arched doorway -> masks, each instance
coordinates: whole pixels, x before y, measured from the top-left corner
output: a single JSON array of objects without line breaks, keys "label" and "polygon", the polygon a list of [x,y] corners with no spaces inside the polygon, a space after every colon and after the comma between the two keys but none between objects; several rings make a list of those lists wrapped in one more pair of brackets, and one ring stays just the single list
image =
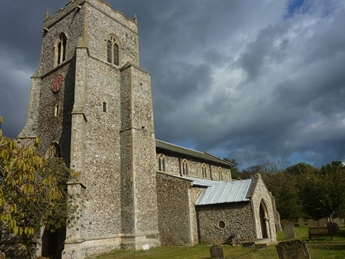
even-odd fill
[{"label": "arched doorway", "polygon": [[266,207],[263,200],[262,202],[261,200],[259,212],[260,222],[262,234],[262,238],[268,238],[269,236],[268,237],[267,220],[267,211]]},{"label": "arched doorway", "polygon": [[60,259],[61,257],[62,252],[64,248],[64,242],[66,238],[66,229],[65,227],[61,227],[61,228],[54,231],[50,231],[46,229],[44,230],[42,238],[42,256],[56,259]]},{"label": "arched doorway", "polygon": [[[42,235],[41,240],[41,256],[54,259],[61,259],[63,248],[64,250],[64,242],[66,238],[66,228],[64,223],[64,219],[66,215],[62,214],[58,214],[60,218],[57,219],[53,217],[49,221],[50,226],[55,226],[51,230],[43,226],[41,232]],[[62,159],[62,155],[60,146],[58,142],[54,141],[47,150],[45,154],[47,159],[46,165],[57,178],[59,189],[63,196],[63,201],[58,202],[62,203],[57,206],[62,206],[62,209],[68,209],[62,205],[65,204],[67,197],[67,183],[69,175],[69,171]]]}]

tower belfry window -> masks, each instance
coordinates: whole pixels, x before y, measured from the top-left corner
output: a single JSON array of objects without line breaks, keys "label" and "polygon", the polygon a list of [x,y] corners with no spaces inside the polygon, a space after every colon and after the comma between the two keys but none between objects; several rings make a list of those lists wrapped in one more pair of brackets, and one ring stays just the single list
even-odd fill
[{"label": "tower belfry window", "polygon": [[55,66],[60,64],[65,61],[66,57],[66,46],[67,38],[65,34],[63,33],[61,33],[58,40],[57,41],[55,45]]},{"label": "tower belfry window", "polygon": [[107,62],[108,62],[117,66],[119,65],[119,46],[115,37],[116,36],[110,36],[107,41]]}]

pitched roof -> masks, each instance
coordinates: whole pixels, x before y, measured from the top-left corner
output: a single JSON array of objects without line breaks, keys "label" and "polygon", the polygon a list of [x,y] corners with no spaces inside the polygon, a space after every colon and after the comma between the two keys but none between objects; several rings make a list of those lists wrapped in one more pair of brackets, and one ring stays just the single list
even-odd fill
[{"label": "pitched roof", "polygon": [[201,194],[195,204],[197,206],[202,205],[206,205],[226,203],[240,202],[245,201],[249,201],[248,192],[250,188],[252,183],[252,179],[242,180],[237,180],[229,182],[219,182],[193,178],[193,185],[198,186],[205,186],[206,188]]},{"label": "pitched roof", "polygon": [[157,149],[161,149],[175,153],[185,156],[197,158],[205,161],[220,164],[224,166],[226,166],[230,168],[232,164],[222,159],[212,155],[206,152],[201,152],[186,148],[179,146],[166,142],[158,140],[156,140],[156,147]]}]

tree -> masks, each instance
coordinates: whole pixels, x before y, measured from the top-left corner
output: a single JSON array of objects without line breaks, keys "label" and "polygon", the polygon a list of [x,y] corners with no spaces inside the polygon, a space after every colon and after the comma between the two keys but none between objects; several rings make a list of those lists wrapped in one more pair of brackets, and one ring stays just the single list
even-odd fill
[{"label": "tree", "polygon": [[303,215],[302,203],[300,199],[299,200],[298,178],[291,174],[287,172],[283,171],[284,172],[270,173],[266,173],[262,175],[265,183],[267,187],[272,193],[275,198],[277,211],[279,212],[282,219],[295,220]]},{"label": "tree", "polygon": [[340,161],[333,161],[332,163],[321,167],[319,175],[319,179],[318,183],[320,184],[319,192],[319,200],[325,214],[327,214],[332,220],[333,215],[340,212],[345,210],[345,165]]},{"label": "tree", "polygon": [[[69,172],[61,160],[54,158],[47,159],[36,155],[35,149],[31,145],[23,146],[19,146],[16,140],[4,137],[0,129],[0,220],[2,227],[6,227],[8,231],[19,237],[27,249],[27,257],[31,258],[33,253],[35,237],[35,234],[39,232],[41,226],[44,225],[51,229],[57,228],[66,222],[67,213],[66,184]],[[33,145],[37,147],[39,143],[37,138]],[[2,118],[0,116],[0,126],[2,122]]]},{"label": "tree", "polygon": [[232,179],[237,179],[239,176],[240,175],[239,170],[237,166],[238,166],[238,164],[235,159],[231,159],[225,158],[223,160],[231,164],[232,164],[231,169],[231,173]]},{"label": "tree", "polygon": [[303,163],[298,163],[287,168],[286,167],[286,171],[292,174],[297,175],[303,176],[307,174],[314,173],[319,171],[318,169],[309,164],[305,163],[301,162]]},{"label": "tree", "polygon": [[295,185],[298,190],[298,196],[304,213],[307,217],[314,218],[328,217],[332,220],[333,215],[341,212],[345,210],[345,195],[344,191],[345,187],[345,166],[339,161],[333,161],[332,163],[324,166],[320,170],[306,163],[301,163],[288,167],[286,171],[295,181]]}]

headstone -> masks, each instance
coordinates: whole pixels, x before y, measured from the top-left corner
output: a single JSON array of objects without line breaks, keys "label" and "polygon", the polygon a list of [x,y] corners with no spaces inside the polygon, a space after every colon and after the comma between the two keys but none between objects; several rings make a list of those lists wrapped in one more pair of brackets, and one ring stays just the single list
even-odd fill
[{"label": "headstone", "polygon": [[284,218],[281,222],[282,227],[283,231],[285,226],[288,222],[289,224],[289,221],[285,219]]},{"label": "headstone", "polygon": [[335,223],[339,226],[340,226],[341,222],[339,218],[334,218],[333,221]]},{"label": "headstone", "polygon": [[277,251],[279,258],[280,259],[309,259],[311,258],[306,244],[305,241],[297,240],[292,240],[294,241],[280,242],[276,247]]},{"label": "headstone", "polygon": [[240,240],[235,236],[237,235],[233,235],[232,239],[231,240],[231,245],[234,246],[238,246],[240,244]]},{"label": "headstone", "polygon": [[294,228],[294,223],[292,222],[287,224],[284,227],[284,233],[286,238],[289,239],[294,239],[296,238]]},{"label": "headstone", "polygon": [[318,223],[319,227],[327,227],[327,223],[328,223],[327,219],[323,218],[322,218],[318,220]]},{"label": "headstone", "polygon": [[261,243],[263,244],[255,244],[255,250],[267,250],[267,244],[265,243]]},{"label": "headstone", "polygon": [[243,248],[246,249],[254,249],[255,247],[255,242],[253,241],[245,241],[241,243]]},{"label": "headstone", "polygon": [[318,222],[313,220],[308,220],[308,227],[311,228],[318,228]]},{"label": "headstone", "polygon": [[143,248],[144,251],[149,250],[150,246],[149,248],[149,244],[145,244],[144,243]]},{"label": "headstone", "polygon": [[224,259],[224,252],[222,246],[216,245],[214,245],[210,247],[210,251],[211,257],[213,259]]},{"label": "headstone", "polygon": [[304,219],[303,218],[299,218],[298,221],[298,223],[300,227],[304,227]]},{"label": "headstone", "polygon": [[0,259],[6,259],[6,255],[4,253],[0,252]]},{"label": "headstone", "polygon": [[338,232],[339,231],[339,227],[336,223],[332,222],[331,222],[327,224],[328,230],[330,230],[332,234],[334,234]]}]

